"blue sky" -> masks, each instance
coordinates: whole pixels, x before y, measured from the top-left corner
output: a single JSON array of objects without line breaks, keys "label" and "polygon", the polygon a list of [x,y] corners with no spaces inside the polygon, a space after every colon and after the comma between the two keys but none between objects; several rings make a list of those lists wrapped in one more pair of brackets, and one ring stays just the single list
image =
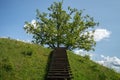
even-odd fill
[{"label": "blue sky", "polygon": [[[67,9],[67,6],[71,6],[72,8],[76,8],[80,10],[81,9],[85,9],[84,13],[88,14],[91,16],[93,16],[96,21],[100,23],[99,27],[97,28],[102,29],[108,30],[111,33],[108,38],[104,39],[101,40],[97,42],[96,49],[95,47],[96,51],[95,52],[91,52],[93,53],[101,55],[101,54],[107,56],[118,56],[116,57],[120,58],[120,47],[119,43],[120,39],[120,29],[119,25],[120,21],[120,0],[83,0],[64,0],[64,6],[63,4],[64,9]],[[60,0],[0,0],[0,37],[10,37],[16,39],[27,40],[31,40],[32,37],[30,35],[26,34],[24,30],[23,31],[24,22],[27,21],[32,22],[30,21],[36,18],[36,9],[38,9],[42,12],[47,12],[47,8],[55,1],[62,1]]]}]

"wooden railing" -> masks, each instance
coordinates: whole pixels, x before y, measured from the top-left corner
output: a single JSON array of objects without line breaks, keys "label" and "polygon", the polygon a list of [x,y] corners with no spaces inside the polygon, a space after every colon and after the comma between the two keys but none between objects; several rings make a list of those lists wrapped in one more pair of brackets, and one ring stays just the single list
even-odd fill
[{"label": "wooden railing", "polygon": [[70,67],[67,55],[66,50],[65,48],[57,48],[53,50],[51,55],[51,59],[48,72],[47,76],[47,80],[71,80],[72,78],[71,70]]}]

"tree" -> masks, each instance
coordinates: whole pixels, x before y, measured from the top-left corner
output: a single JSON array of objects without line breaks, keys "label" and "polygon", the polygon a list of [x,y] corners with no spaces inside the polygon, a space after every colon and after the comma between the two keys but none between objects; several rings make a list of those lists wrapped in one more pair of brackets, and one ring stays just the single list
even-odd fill
[{"label": "tree", "polygon": [[39,12],[41,11],[37,10],[36,20],[33,21],[33,23],[27,22],[25,22],[25,24],[24,29],[25,29],[27,33],[33,34],[33,38],[34,38],[33,42],[44,46],[45,45],[49,45],[49,47],[54,48],[62,46],[66,47],[68,49],[73,49],[78,48],[83,49],[88,51],[90,50],[94,50],[94,45],[95,47],[96,43],[94,40],[94,36],[90,33],[94,33],[94,27],[98,24],[94,21],[93,17],[91,17],[88,15],[83,15],[83,10],[78,10],[74,8],[68,7],[68,10],[66,11],[62,9],[63,2],[54,2],[48,9],[49,13],[44,13],[46,12],[41,13]]}]

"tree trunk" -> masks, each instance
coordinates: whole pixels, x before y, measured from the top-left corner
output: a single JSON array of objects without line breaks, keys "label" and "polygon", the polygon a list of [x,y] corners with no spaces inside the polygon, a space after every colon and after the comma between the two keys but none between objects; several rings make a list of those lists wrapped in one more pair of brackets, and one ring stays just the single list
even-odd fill
[{"label": "tree trunk", "polygon": [[59,41],[57,44],[57,48],[59,48]]}]

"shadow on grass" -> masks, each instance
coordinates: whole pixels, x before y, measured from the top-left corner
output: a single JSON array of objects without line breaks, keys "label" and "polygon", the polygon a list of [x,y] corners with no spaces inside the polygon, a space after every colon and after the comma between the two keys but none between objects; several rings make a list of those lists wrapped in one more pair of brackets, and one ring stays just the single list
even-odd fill
[{"label": "shadow on grass", "polygon": [[51,58],[52,60],[51,56],[52,58],[53,49],[50,53],[50,55],[49,55],[46,67],[45,71],[46,73],[44,77],[44,80],[49,80],[47,79],[48,71],[50,66]]}]

